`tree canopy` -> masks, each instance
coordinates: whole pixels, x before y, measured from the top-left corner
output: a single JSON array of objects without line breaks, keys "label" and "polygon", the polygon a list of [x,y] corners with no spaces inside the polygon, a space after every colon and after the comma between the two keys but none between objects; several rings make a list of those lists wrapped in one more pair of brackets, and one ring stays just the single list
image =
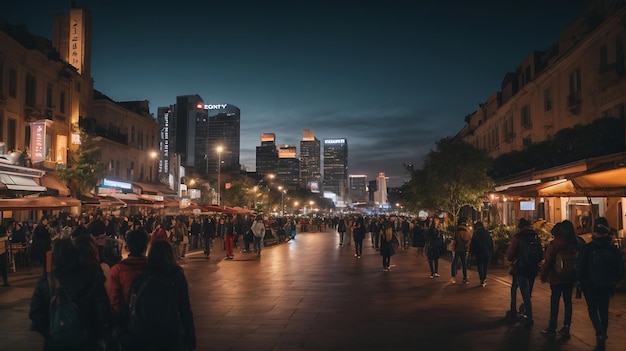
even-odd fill
[{"label": "tree canopy", "polygon": [[97,142],[85,132],[81,130],[80,137],[81,143],[77,150],[70,152],[67,168],[59,170],[59,175],[61,179],[65,181],[73,197],[78,197],[86,194],[93,189],[94,189],[98,182],[104,175],[107,167],[101,161],[101,153],[100,148]]},{"label": "tree canopy", "polygon": [[483,202],[487,193],[493,190],[494,183],[487,173],[491,168],[492,161],[485,152],[459,139],[453,138],[443,138],[436,143],[436,149],[432,151],[425,157],[422,169],[416,169],[411,166],[405,166],[410,173],[411,179],[406,183],[402,192],[404,202],[408,208],[416,212],[421,209],[426,209],[440,213],[447,213],[452,222],[456,220],[462,207],[468,206],[477,209]]}]

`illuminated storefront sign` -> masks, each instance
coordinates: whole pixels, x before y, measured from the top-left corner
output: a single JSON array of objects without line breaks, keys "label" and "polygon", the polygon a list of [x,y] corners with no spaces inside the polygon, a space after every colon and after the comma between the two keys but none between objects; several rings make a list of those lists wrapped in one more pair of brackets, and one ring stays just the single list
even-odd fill
[{"label": "illuminated storefront sign", "polygon": [[211,110],[224,109],[229,105],[227,104],[205,104],[204,107],[205,110]]},{"label": "illuminated storefront sign", "polygon": [[132,189],[132,184],[130,183],[112,180],[105,178],[104,177],[102,184],[102,186],[126,189]]},{"label": "illuminated storefront sign", "polygon": [[31,161],[34,163],[41,162],[45,161],[46,153],[46,126],[45,122],[30,122],[31,134],[31,139],[30,143],[31,155]]},{"label": "illuminated storefront sign", "polygon": [[83,32],[84,28],[83,19],[83,9],[72,9],[70,12],[69,50],[69,63],[76,68],[79,74],[82,73],[83,67]]},{"label": "illuminated storefront sign", "polygon": [[78,133],[73,133],[71,137],[72,143],[72,145],[81,145],[81,141],[80,134]]}]

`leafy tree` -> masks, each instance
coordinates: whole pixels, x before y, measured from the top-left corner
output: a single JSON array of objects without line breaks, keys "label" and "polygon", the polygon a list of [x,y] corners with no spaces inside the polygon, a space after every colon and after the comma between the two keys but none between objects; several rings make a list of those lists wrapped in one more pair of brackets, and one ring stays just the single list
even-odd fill
[{"label": "leafy tree", "polygon": [[447,213],[450,219],[455,223],[461,209],[466,206],[476,209],[482,204],[486,193],[493,190],[494,182],[487,174],[492,165],[492,161],[483,150],[480,150],[457,138],[443,138],[436,143],[436,150],[432,151],[425,157],[422,169],[415,169],[409,166],[405,168],[411,173],[411,178],[403,191],[405,197],[403,202],[411,209],[415,211],[421,207],[440,213]]},{"label": "leafy tree", "polygon": [[81,144],[76,151],[70,151],[67,168],[59,170],[59,177],[66,182],[73,197],[79,197],[88,193],[97,186],[98,181],[105,175],[106,167],[101,161],[101,154],[99,146],[97,142],[85,132],[81,130],[80,135]]},{"label": "leafy tree", "polygon": [[226,183],[221,184],[221,205],[232,206],[249,207],[254,201],[254,194],[253,189],[255,185],[254,180],[245,176],[238,176],[231,179],[229,189],[225,189]]}]

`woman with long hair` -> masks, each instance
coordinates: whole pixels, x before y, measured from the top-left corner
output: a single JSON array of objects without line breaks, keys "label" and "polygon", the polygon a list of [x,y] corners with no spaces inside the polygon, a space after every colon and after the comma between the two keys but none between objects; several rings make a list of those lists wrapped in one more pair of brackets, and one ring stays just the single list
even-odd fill
[{"label": "woman with long hair", "polygon": [[434,217],[430,224],[430,225],[424,234],[426,255],[428,262],[430,270],[430,278],[432,279],[440,276],[438,272],[438,262],[441,254],[440,250],[442,245],[443,239],[441,231],[441,221],[439,217]]}]

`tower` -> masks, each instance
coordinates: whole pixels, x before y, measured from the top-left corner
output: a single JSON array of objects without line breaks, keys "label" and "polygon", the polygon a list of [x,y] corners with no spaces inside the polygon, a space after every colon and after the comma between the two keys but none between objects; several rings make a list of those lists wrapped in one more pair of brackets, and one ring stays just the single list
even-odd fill
[{"label": "tower", "polygon": [[320,155],[321,146],[320,141],[316,138],[311,130],[303,130],[303,137],[300,143],[300,182],[308,189],[314,192],[319,192],[321,176],[321,153]]},{"label": "tower", "polygon": [[329,192],[333,193],[342,199],[345,198],[347,185],[348,171],[348,150],[347,139],[343,138],[335,138],[333,139],[324,139],[324,162],[323,167],[324,171],[323,180],[323,186],[324,192]]}]

